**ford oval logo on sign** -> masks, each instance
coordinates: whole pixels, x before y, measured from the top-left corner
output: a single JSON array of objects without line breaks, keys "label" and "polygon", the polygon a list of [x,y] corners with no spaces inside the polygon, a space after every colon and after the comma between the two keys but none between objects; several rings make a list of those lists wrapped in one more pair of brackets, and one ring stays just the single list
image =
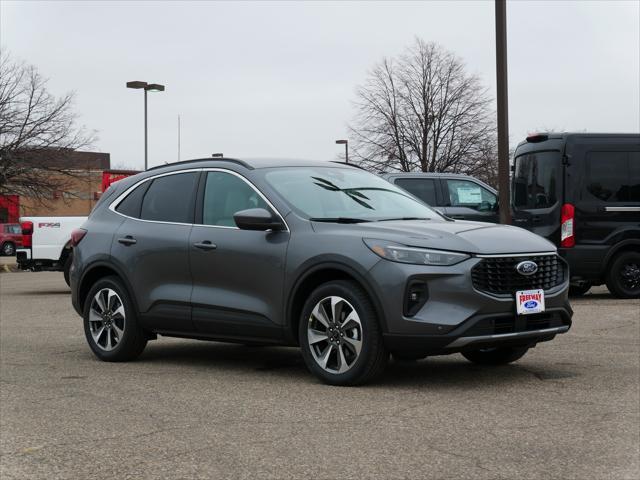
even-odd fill
[{"label": "ford oval logo on sign", "polygon": [[529,310],[536,308],[538,306],[538,302],[534,300],[530,300],[524,303],[524,307]]},{"label": "ford oval logo on sign", "polygon": [[535,262],[527,260],[517,264],[516,269],[521,275],[527,276],[532,275],[538,271],[538,266]]}]

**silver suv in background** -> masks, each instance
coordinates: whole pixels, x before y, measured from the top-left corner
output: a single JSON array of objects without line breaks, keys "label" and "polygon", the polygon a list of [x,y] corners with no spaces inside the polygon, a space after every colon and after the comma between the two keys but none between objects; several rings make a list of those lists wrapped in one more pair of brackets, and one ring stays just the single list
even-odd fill
[{"label": "silver suv in background", "polygon": [[495,189],[475,177],[459,174],[412,172],[397,172],[393,173],[381,173],[381,177],[409,192],[435,209],[453,219],[499,223],[498,195]]},{"label": "silver suv in background", "polygon": [[382,372],[390,354],[405,359],[460,352],[473,363],[498,364],[515,361],[536,345],[570,329],[572,312],[567,300],[568,274],[566,265],[549,241],[517,227],[451,220],[434,211],[404,191],[377,176],[350,166],[326,162],[217,160],[205,159],[162,166],[123,180],[109,188],[82,227],[71,234],[74,247],[71,281],[73,306],[83,318],[86,340],[97,357],[108,362],[136,359],[148,341],[162,335],[235,342],[300,346],[307,368],[325,382],[337,385],[366,383]]}]

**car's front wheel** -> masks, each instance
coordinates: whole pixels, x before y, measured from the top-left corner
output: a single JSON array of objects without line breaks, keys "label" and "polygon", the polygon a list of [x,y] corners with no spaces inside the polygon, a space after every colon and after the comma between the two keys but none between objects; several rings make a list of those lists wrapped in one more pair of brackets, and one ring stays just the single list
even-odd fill
[{"label": "car's front wheel", "polygon": [[474,363],[486,365],[497,365],[506,364],[517,361],[525,355],[529,348],[527,347],[501,347],[499,348],[488,348],[462,352],[462,355],[468,360]]},{"label": "car's front wheel", "polygon": [[107,277],[97,281],[90,290],[84,305],[84,328],[87,341],[94,354],[101,360],[114,362],[131,360],[139,356],[146,346],[147,340],[145,333],[138,323],[136,313],[128,293],[126,289],[117,277]]},{"label": "car's front wheel", "polygon": [[390,355],[384,346],[374,307],[365,291],[356,283],[348,281],[332,281],[318,287],[307,300],[303,308],[299,326],[299,340],[304,360],[309,370],[326,383],[337,385],[352,385],[361,384],[371,380],[383,372]]}]

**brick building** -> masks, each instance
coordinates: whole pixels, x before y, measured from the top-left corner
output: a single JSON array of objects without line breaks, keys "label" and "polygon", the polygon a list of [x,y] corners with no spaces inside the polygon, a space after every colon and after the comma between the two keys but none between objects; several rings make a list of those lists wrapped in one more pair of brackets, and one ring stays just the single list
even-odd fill
[{"label": "brick building", "polygon": [[[66,185],[65,190],[53,192],[52,197],[41,202],[34,198],[24,196],[10,195],[0,196],[0,223],[12,223],[17,222],[20,216],[83,216],[88,215],[100,196],[102,191],[103,172],[110,169],[110,154],[106,153],[73,151],[63,158],[45,160],[48,166],[69,172],[70,175],[64,177]],[[42,175],[63,175],[49,170],[42,170]]]}]

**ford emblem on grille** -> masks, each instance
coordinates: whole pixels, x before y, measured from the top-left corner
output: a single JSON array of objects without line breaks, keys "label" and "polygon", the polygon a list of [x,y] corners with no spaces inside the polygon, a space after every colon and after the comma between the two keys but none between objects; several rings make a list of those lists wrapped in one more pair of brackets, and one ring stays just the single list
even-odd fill
[{"label": "ford emblem on grille", "polygon": [[527,276],[532,275],[538,271],[538,265],[532,261],[528,260],[521,262],[516,265],[516,270],[522,275]]}]

